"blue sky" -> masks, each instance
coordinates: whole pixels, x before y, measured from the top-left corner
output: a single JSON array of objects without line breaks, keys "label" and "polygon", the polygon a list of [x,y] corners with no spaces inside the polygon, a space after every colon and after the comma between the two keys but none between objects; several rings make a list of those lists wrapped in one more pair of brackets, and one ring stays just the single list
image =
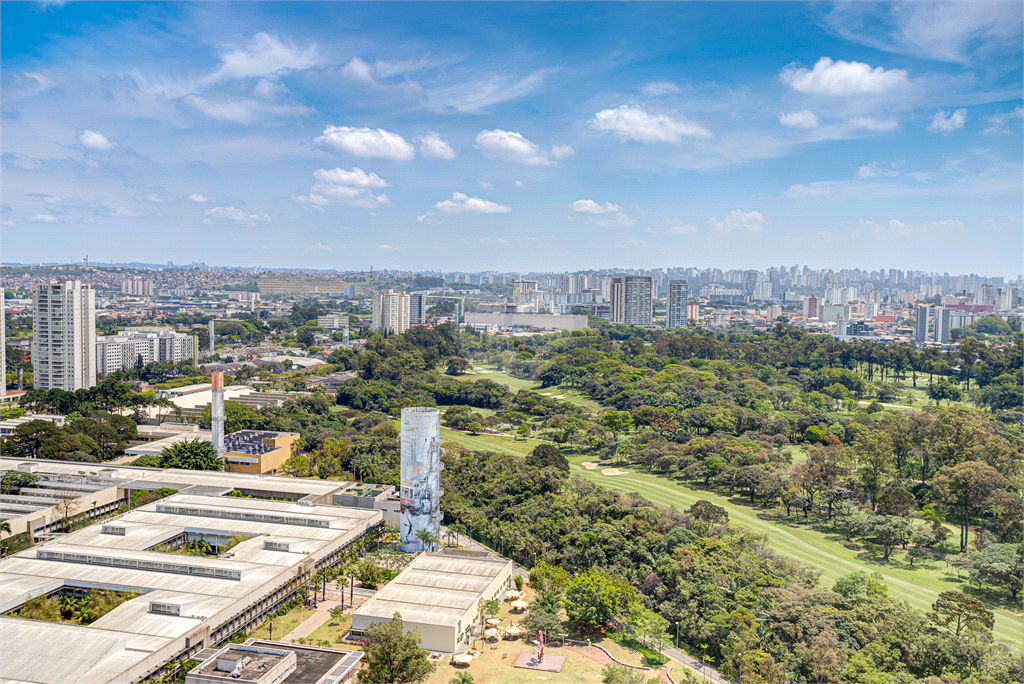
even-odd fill
[{"label": "blue sky", "polygon": [[0,41],[3,94],[3,261],[133,261],[328,268],[378,268],[512,271],[671,266],[754,268],[797,263],[833,268],[898,268],[1014,276],[1022,270],[1022,4],[576,3],[89,3],[45,4],[4,2]]}]

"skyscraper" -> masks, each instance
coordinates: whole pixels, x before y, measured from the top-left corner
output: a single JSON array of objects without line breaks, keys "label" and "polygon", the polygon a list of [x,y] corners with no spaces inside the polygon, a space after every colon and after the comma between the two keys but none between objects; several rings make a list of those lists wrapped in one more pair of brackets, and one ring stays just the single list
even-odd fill
[{"label": "skyscraper", "polygon": [[950,319],[951,317],[950,309],[943,307],[937,307],[934,309],[933,322],[933,341],[943,344],[949,344]]},{"label": "skyscraper", "polygon": [[410,321],[410,294],[387,289],[375,293],[373,297],[371,328],[376,331],[388,333],[402,333],[409,329]]},{"label": "skyscraper", "polygon": [[621,279],[615,278],[612,282],[612,322],[645,327],[653,326],[653,305],[654,287],[653,278],[646,276],[627,276]]},{"label": "skyscraper", "polygon": [[64,281],[53,281],[33,286],[33,339],[31,349],[35,389],[61,389],[67,391],[89,388],[96,384],[96,372],[95,293],[91,287],[76,280]]},{"label": "skyscraper", "polygon": [[424,325],[426,322],[426,296],[422,294],[409,294],[409,325],[412,326]]},{"label": "skyscraper", "polygon": [[804,318],[817,318],[819,315],[819,300],[817,296],[812,294],[810,297],[806,297],[803,302],[803,312]]},{"label": "skyscraper", "polygon": [[688,282],[684,280],[669,280],[667,290],[667,303],[666,328],[671,329],[683,328],[687,326]]},{"label": "skyscraper", "polygon": [[916,308],[915,314],[916,322],[915,340],[917,344],[922,344],[927,341],[928,335],[929,311],[930,307],[925,305],[921,305]]}]

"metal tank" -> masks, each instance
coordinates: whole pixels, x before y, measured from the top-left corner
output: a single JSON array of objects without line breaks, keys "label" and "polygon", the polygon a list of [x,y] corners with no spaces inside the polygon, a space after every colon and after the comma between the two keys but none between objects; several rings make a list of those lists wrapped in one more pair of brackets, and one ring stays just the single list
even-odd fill
[{"label": "metal tank", "polygon": [[401,550],[407,552],[428,550],[417,535],[420,530],[426,530],[439,540],[442,515],[440,509],[440,498],[443,492],[440,486],[440,473],[443,467],[441,460],[440,411],[435,408],[416,407],[403,409],[401,415],[401,523],[400,532]]}]

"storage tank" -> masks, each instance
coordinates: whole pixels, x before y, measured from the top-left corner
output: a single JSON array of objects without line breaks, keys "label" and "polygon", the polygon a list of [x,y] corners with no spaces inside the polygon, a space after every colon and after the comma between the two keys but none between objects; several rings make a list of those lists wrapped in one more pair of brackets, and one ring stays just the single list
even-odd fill
[{"label": "storage tank", "polygon": [[417,534],[421,530],[426,530],[439,540],[441,519],[440,498],[443,492],[440,486],[441,459],[440,412],[437,408],[416,407],[403,409],[401,415],[401,517],[400,538],[402,551],[413,552],[427,550]]}]

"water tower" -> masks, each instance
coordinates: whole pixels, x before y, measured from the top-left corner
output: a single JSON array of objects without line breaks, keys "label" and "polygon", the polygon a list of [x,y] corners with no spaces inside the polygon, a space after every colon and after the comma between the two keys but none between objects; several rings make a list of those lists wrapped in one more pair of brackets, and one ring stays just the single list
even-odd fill
[{"label": "water tower", "polygon": [[422,530],[427,530],[436,538],[440,539],[440,526],[442,515],[440,509],[440,498],[443,492],[440,486],[441,459],[440,412],[437,408],[416,407],[403,409],[401,415],[401,519],[400,538],[402,551],[411,552],[426,550],[417,533]]}]

